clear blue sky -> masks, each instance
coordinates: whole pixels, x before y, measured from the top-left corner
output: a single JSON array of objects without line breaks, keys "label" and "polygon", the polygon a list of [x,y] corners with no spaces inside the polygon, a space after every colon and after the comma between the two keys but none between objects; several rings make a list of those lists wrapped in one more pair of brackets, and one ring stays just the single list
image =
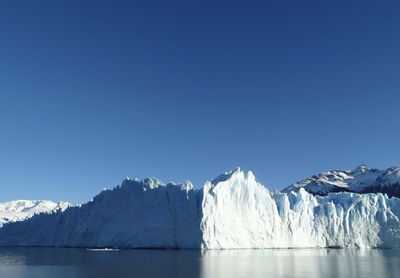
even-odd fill
[{"label": "clear blue sky", "polygon": [[396,1],[166,1],[0,1],[0,201],[20,198],[66,200],[77,203],[89,200],[103,188],[118,185],[125,176],[137,177],[156,176],[165,181],[181,181],[189,179],[199,188],[206,180],[237,166],[253,171],[260,182],[271,188],[281,188],[295,181],[332,168],[353,168],[362,163],[378,169],[400,164],[400,3]]}]

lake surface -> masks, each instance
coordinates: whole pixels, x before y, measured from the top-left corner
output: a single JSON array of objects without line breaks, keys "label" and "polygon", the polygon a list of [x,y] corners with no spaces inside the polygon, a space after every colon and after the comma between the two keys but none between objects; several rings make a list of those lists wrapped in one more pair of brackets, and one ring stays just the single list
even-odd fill
[{"label": "lake surface", "polygon": [[81,249],[55,248],[23,248],[0,248],[0,277],[11,278],[27,277],[31,278],[40,277],[72,278],[91,277],[101,278],[134,277],[144,277],[148,278],[157,277],[183,277],[187,278],[196,277],[208,278],[213,277],[223,278],[278,277],[371,277],[375,278],[400,277],[400,249],[372,250],[316,249],[231,250],[217,251],[144,250],[132,250],[104,251]]}]

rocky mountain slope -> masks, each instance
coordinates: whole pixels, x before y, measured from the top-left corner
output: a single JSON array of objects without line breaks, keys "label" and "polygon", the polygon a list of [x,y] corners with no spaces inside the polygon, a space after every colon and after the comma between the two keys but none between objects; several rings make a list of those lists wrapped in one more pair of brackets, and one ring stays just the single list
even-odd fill
[{"label": "rocky mountain slope", "polygon": [[394,196],[400,198],[400,167],[393,167],[383,170],[369,168],[364,165],[361,165],[353,170],[335,170],[322,173],[295,183],[284,189],[283,192],[297,192],[300,188],[304,188],[309,193],[320,195],[325,195],[331,192],[344,192],[367,193],[382,193],[386,194],[390,197]]}]

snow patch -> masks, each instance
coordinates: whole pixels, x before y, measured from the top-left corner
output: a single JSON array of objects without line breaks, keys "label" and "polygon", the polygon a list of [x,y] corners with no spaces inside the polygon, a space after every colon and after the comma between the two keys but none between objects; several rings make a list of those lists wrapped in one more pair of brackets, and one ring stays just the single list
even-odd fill
[{"label": "snow patch", "polygon": [[21,221],[40,213],[47,213],[59,210],[63,211],[71,205],[66,202],[61,201],[57,203],[51,201],[43,200],[16,200],[12,201],[0,203],[0,227],[7,223],[12,222]]}]

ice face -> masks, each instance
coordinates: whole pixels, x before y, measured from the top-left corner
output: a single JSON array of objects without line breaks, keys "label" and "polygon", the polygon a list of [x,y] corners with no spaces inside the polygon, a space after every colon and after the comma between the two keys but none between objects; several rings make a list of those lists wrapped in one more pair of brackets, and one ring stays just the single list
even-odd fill
[{"label": "ice face", "polygon": [[324,197],[314,196],[301,188],[298,192],[286,193],[271,193],[264,187],[257,182],[252,174],[245,175],[241,172],[229,179],[216,185],[206,184],[203,189],[204,194],[202,207],[203,215],[201,226],[203,237],[203,248],[219,249],[224,248],[286,248],[309,247],[388,247],[399,246],[400,233],[399,210],[400,200],[395,198],[391,199],[381,194],[368,194],[342,193],[330,194]]},{"label": "ice face", "polygon": [[137,179],[125,179],[121,185],[112,190],[104,190],[90,202],[80,206],[70,208],[63,212],[35,216],[23,222],[5,225],[0,231],[0,244],[7,245],[100,247],[153,248],[195,248],[200,244],[199,215],[196,196],[191,184],[187,182],[181,185],[169,184],[164,184],[157,179],[152,178],[141,181]]},{"label": "ice face", "polygon": [[[0,245],[11,245],[89,247],[152,248],[232,249],[241,248],[357,247],[362,248],[385,247],[400,247],[400,199],[388,197],[382,194],[331,193],[325,196],[314,196],[301,188],[296,192],[283,193],[270,191],[258,182],[252,172],[245,173],[238,168],[208,182],[199,190],[195,190],[190,182],[179,184],[165,184],[154,178],[142,180],[134,179],[125,179],[121,185],[111,190],[104,190],[90,202],[81,206],[68,208],[65,212],[58,211],[51,214],[38,215],[24,221],[5,225],[0,231]],[[395,176],[399,172],[392,171]]]}]

